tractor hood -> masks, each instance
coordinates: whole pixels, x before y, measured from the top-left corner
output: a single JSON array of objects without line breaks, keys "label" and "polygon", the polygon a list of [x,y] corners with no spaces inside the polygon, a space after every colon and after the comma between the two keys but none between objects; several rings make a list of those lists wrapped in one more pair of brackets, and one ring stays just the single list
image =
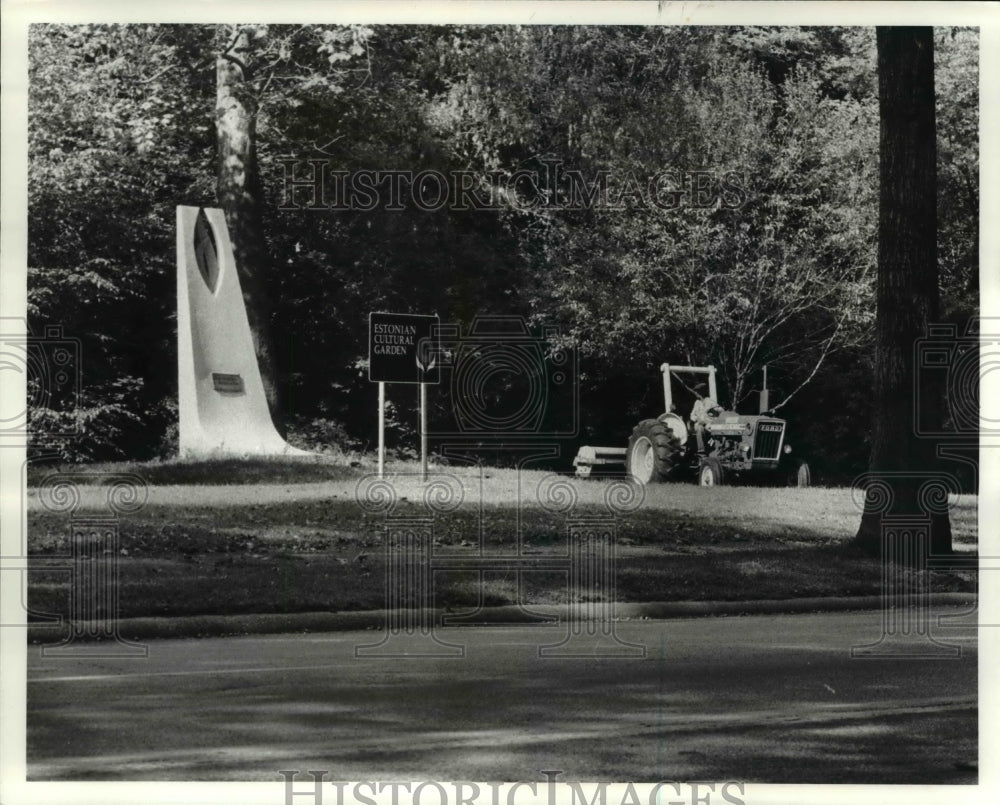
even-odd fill
[{"label": "tractor hood", "polygon": [[738,438],[743,445],[742,450],[747,461],[772,465],[777,463],[783,453],[786,422],[782,419],[764,415],[743,415],[732,412],[723,412],[712,422],[706,425],[706,431],[714,437],[731,439]]},{"label": "tractor hood", "polygon": [[780,431],[784,431],[785,421],[775,417],[763,415],[745,415],[727,411],[720,414],[706,425],[706,429],[713,434],[724,435],[733,435],[750,434],[757,430],[760,425],[766,425],[763,430],[773,430],[776,425]]}]

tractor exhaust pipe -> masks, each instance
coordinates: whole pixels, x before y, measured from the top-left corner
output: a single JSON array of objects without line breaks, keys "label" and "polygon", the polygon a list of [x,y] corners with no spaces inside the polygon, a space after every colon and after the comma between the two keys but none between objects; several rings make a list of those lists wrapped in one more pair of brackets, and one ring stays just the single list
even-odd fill
[{"label": "tractor exhaust pipe", "polygon": [[767,365],[764,365],[763,370],[764,379],[763,380],[763,387],[760,392],[759,397],[759,413],[763,415],[769,411],[769,391],[767,387]]}]

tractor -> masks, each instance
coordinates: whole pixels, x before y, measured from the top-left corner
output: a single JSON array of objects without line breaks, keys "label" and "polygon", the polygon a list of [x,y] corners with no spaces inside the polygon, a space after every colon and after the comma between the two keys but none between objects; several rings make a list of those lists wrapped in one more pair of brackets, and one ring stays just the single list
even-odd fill
[{"label": "tractor", "polygon": [[[765,369],[765,387],[760,393],[760,414],[747,415],[728,410],[717,404],[716,367],[674,366],[664,363],[660,368],[663,378],[665,412],[656,418],[643,420],[633,430],[627,448],[581,447],[574,461],[578,476],[588,477],[594,466],[624,464],[627,474],[641,484],[696,478],[700,486],[717,486],[745,477],[753,477],[765,482],[782,480],[801,487],[809,486],[811,481],[809,464],[791,457],[792,449],[785,441],[786,421],[768,413],[768,394]],[[676,411],[671,388],[673,376],[681,373],[707,376],[707,398],[702,394],[687,422]]]}]

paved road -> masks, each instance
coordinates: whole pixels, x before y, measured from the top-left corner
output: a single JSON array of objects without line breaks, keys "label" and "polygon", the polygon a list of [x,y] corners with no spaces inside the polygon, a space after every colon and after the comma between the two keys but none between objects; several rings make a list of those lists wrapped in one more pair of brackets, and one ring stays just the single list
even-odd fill
[{"label": "paved road", "polygon": [[326,769],[331,780],[542,780],[541,769],[562,770],[561,780],[739,780],[768,782],[973,783],[977,753],[977,673],[975,631],[963,618],[934,632],[963,651],[960,659],[851,659],[849,646],[875,642],[881,633],[879,612],[629,622],[617,625],[620,638],[647,646],[645,659],[540,658],[537,645],[557,640],[558,627],[465,627],[444,630],[445,639],[465,645],[465,658],[355,658],[355,645],[378,641],[377,631],[151,642],[148,660],[50,659],[31,649],[27,703],[29,779],[278,780],[280,769]]}]

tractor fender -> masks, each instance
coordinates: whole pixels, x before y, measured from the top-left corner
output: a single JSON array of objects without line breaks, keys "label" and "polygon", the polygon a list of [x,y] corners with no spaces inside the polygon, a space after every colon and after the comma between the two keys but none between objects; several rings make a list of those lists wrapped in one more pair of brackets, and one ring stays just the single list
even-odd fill
[{"label": "tractor fender", "polygon": [[657,419],[665,425],[679,442],[681,446],[686,446],[689,437],[689,433],[686,425],[682,417],[675,413],[669,412],[660,415]]}]

